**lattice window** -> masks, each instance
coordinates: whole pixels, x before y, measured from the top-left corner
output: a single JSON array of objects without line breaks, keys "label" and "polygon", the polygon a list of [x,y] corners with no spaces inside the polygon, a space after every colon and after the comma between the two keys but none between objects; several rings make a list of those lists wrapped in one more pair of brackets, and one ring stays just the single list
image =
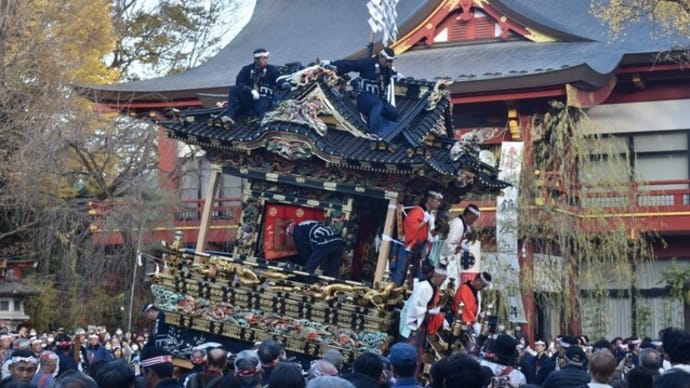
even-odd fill
[{"label": "lattice window", "polygon": [[456,41],[467,41],[483,39],[493,39],[499,36],[500,28],[492,18],[478,14],[468,22],[461,21],[459,14],[449,18],[442,23],[437,30],[446,32],[447,41],[451,42]]}]

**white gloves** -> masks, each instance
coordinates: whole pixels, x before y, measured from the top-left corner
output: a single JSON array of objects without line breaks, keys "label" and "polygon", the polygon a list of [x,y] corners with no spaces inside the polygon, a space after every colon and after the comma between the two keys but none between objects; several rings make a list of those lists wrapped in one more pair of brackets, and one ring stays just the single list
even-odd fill
[{"label": "white gloves", "polygon": [[440,313],[440,307],[434,307],[436,308],[429,309],[428,312],[429,315],[436,315]]},{"label": "white gloves", "polygon": [[320,60],[320,65],[324,66],[328,66],[332,64],[331,60],[327,60],[328,59],[324,60]]},{"label": "white gloves", "polygon": [[251,92],[252,97],[254,100],[258,100],[260,97],[260,95],[258,91],[254,89],[252,89]]},{"label": "white gloves", "polygon": [[394,68],[392,68],[392,78],[397,81],[398,81],[405,78],[405,76],[399,72]]},{"label": "white gloves", "polygon": [[430,224],[433,219],[433,218],[432,214],[428,212],[424,212],[424,217],[423,222],[429,224]]}]

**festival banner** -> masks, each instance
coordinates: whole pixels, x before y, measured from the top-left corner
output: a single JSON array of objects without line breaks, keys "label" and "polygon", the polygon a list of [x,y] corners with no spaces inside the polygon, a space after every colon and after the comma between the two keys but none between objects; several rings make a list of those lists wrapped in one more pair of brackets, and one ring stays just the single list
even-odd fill
[{"label": "festival banner", "polygon": [[508,314],[510,322],[522,323],[526,322],[520,287],[520,270],[518,258],[518,201],[520,177],[524,148],[522,142],[503,142],[502,145],[498,178],[512,185],[502,190],[504,194],[497,197],[496,216],[496,233],[498,270],[493,273],[496,284],[500,284],[500,288],[508,304]]}]

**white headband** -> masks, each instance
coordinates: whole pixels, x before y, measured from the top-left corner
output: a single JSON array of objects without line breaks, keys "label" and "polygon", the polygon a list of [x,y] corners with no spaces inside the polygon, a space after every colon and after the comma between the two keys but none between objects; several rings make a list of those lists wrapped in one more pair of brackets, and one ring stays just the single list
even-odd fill
[{"label": "white headband", "polygon": [[259,51],[261,52],[254,53],[254,58],[267,57],[269,56],[270,52],[266,51]]},{"label": "white headband", "polygon": [[565,342],[562,340],[560,340],[560,346],[563,348],[568,348],[572,345],[569,343]]},{"label": "white headband", "polygon": [[428,191],[428,195],[434,197],[435,197],[442,200],[443,199],[443,195],[439,192],[433,191],[429,190],[431,191]]},{"label": "white headband", "polygon": [[445,269],[440,267],[436,267],[434,270],[435,273],[440,275],[447,276],[448,276],[448,271]]},{"label": "white headband", "polygon": [[258,374],[261,372],[262,368],[261,362],[258,363],[253,369],[247,370],[241,370],[237,368],[237,364],[235,361],[235,365],[236,375],[241,377],[246,376],[253,376]]},{"label": "white headband", "polygon": [[484,272],[483,272],[481,273],[480,274],[480,278],[484,284],[489,285],[491,284],[491,281],[485,277]]},{"label": "white headband", "polygon": [[466,210],[478,216],[480,215],[480,213],[479,209],[472,207],[467,207]]},{"label": "white headband", "polygon": [[155,365],[172,362],[172,356],[168,355],[162,355],[164,356],[159,356],[146,359],[141,361],[141,365],[144,367],[149,367]]},{"label": "white headband", "polygon": [[381,56],[388,60],[394,60],[395,58],[395,56],[391,56],[387,54],[385,50],[381,50],[380,52]]},{"label": "white headband", "polygon": [[25,362],[34,364],[38,364],[38,359],[32,356],[26,357],[15,356],[10,358],[10,364],[14,364],[20,362]]}]

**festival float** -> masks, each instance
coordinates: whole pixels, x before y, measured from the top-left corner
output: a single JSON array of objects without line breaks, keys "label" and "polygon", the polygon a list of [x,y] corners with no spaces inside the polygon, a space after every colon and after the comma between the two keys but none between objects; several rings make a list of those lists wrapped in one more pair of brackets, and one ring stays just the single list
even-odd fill
[{"label": "festival float", "polygon": [[[214,167],[209,188],[221,172],[245,178],[241,218],[232,252],[210,252],[203,249],[203,232],[208,222],[213,197],[206,200],[199,242],[196,249],[182,247],[179,240],[164,244],[168,252],[165,264],[153,278],[152,289],[156,305],[164,311],[170,330],[171,349],[183,357],[200,343],[211,341],[222,342],[232,350],[246,348],[257,341],[272,338],[296,355],[317,358],[330,348],[340,350],[348,362],[365,350],[383,354],[388,344],[397,334],[397,313],[409,291],[390,282],[387,267],[397,241],[401,240],[403,208],[419,203],[429,188],[443,193],[445,204],[456,204],[468,193],[498,193],[509,184],[498,179],[498,172],[490,157],[485,159],[474,135],[455,139],[447,80],[400,79],[394,86],[396,104],[401,114],[394,128],[383,138],[371,136],[352,99],[349,83],[328,67],[317,65],[304,68],[293,65],[281,68],[293,87],[282,94],[261,122],[251,117],[240,117],[232,127],[219,120],[222,106],[182,111],[174,121],[162,122],[170,137],[203,149]],[[295,259],[296,247],[284,232],[287,221],[318,220],[335,228],[348,243],[338,278],[307,274]],[[224,96],[216,96],[219,104]]]}]

